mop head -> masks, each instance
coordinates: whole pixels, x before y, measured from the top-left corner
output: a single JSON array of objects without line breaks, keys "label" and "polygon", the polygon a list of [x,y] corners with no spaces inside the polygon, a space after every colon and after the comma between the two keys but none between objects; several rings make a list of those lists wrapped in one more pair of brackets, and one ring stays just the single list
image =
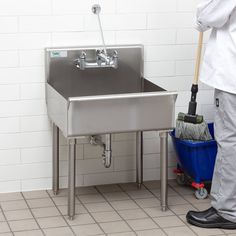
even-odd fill
[{"label": "mop head", "polygon": [[182,121],[182,120],[177,119],[176,124],[175,134],[176,138],[183,139],[183,140],[202,141],[208,141],[213,139],[209,131],[207,123],[204,121],[200,123],[195,124]]}]

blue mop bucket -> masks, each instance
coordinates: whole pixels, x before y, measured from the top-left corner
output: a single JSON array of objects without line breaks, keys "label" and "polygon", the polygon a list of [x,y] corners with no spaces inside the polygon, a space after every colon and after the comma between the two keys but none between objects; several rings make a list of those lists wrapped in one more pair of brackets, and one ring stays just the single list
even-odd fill
[{"label": "blue mop bucket", "polygon": [[[191,178],[197,183],[207,182],[212,180],[215,162],[217,151],[217,145],[215,140],[205,141],[193,141],[181,140],[175,137],[175,130],[170,133],[177,155],[178,159],[178,164],[183,172]],[[214,127],[213,123],[209,123],[208,125],[210,133],[214,138]]]}]

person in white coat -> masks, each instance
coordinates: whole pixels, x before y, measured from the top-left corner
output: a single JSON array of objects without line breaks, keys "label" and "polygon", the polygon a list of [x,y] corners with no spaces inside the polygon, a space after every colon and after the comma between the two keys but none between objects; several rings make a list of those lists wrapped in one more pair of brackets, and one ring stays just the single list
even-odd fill
[{"label": "person in white coat", "polygon": [[215,138],[217,142],[218,149],[212,183],[211,196],[211,208],[204,211],[189,211],[186,217],[189,223],[200,227],[211,228],[236,229],[236,0],[202,0],[197,9],[197,27],[199,31],[205,31],[211,28],[212,32],[209,41],[207,44],[200,75],[200,80],[209,86],[215,88],[215,104],[216,108],[214,125],[215,129]]}]

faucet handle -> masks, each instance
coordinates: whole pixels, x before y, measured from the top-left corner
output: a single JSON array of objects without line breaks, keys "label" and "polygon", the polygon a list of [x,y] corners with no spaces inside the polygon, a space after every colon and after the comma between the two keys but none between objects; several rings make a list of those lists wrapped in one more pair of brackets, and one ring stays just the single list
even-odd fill
[{"label": "faucet handle", "polygon": [[82,70],[86,69],[85,68],[86,61],[85,63],[86,58],[86,54],[83,50],[82,52],[79,56],[79,58],[74,60],[77,68],[81,69]]},{"label": "faucet handle", "polygon": [[118,53],[115,49],[112,56],[112,60],[113,68],[116,69],[118,68]]},{"label": "faucet handle", "polygon": [[83,50],[79,57],[81,59],[86,59],[86,54]]},{"label": "faucet handle", "polygon": [[118,58],[118,53],[115,49],[113,52],[112,58]]},{"label": "faucet handle", "polygon": [[103,50],[99,50],[98,48],[97,53],[97,60],[100,66],[102,62],[105,62],[108,66],[110,62],[110,58],[109,55],[106,54],[105,50],[101,49]]},{"label": "faucet handle", "polygon": [[105,53],[104,49],[97,49],[96,52],[97,55],[105,55]]}]

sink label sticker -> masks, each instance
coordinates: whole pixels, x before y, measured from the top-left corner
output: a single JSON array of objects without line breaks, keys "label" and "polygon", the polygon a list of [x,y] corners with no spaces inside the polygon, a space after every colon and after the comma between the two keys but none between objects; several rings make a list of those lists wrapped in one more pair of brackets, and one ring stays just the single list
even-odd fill
[{"label": "sink label sticker", "polygon": [[50,57],[53,58],[63,58],[67,57],[67,51],[53,51],[51,52],[50,53]]}]

